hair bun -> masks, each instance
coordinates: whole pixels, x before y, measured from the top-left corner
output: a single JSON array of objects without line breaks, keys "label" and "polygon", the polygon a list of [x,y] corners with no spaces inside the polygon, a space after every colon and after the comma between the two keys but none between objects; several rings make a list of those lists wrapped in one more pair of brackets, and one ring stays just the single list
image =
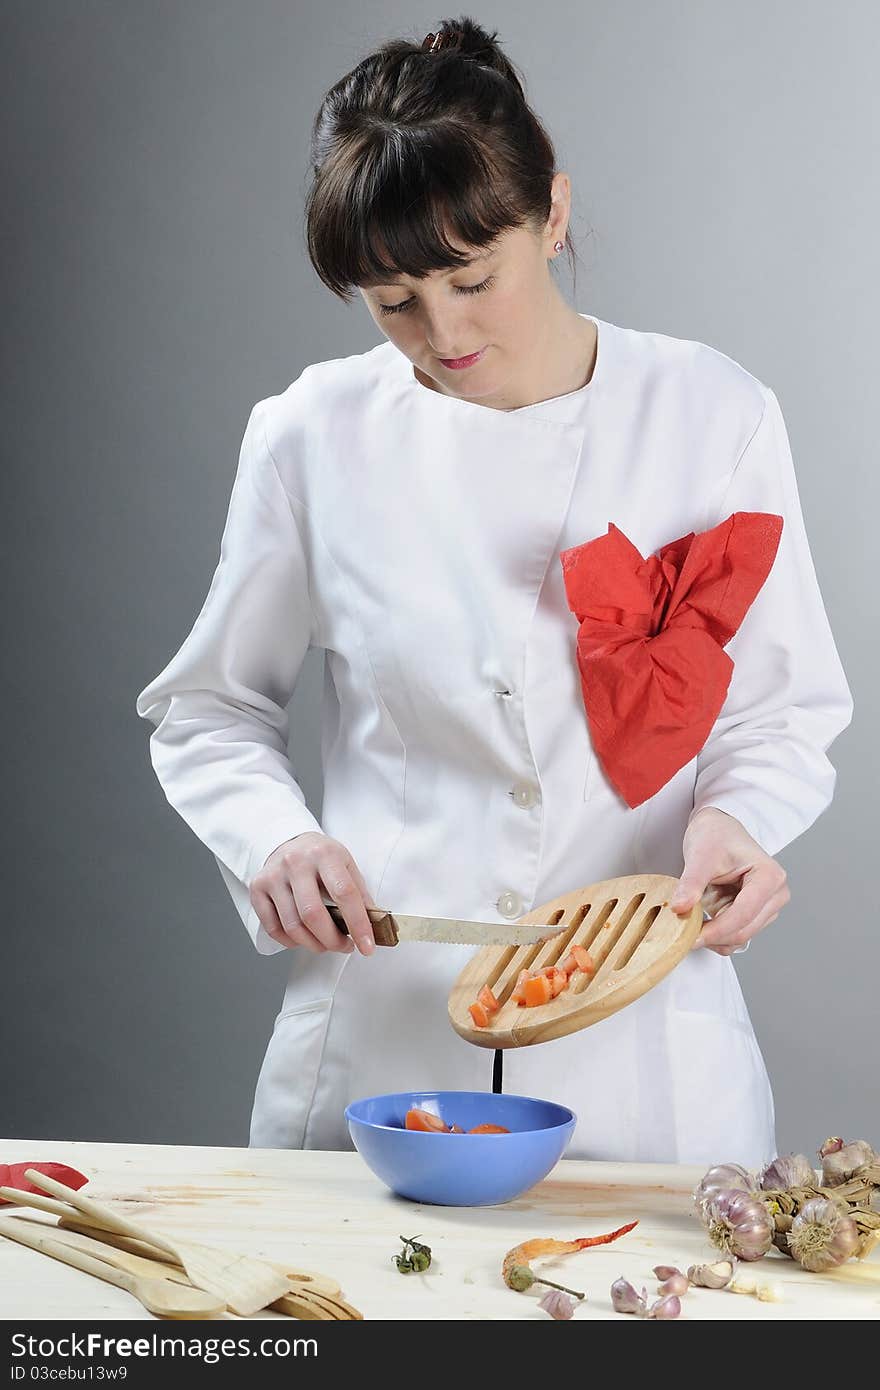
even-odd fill
[{"label": "hair bun", "polygon": [[445,19],[441,21],[437,31],[428,33],[422,42],[421,48],[431,52],[451,53],[470,59],[479,66],[497,73],[511,82],[524,97],[522,87],[514,69],[496,41],[498,32],[489,33],[468,16],[462,16],[458,19]]}]

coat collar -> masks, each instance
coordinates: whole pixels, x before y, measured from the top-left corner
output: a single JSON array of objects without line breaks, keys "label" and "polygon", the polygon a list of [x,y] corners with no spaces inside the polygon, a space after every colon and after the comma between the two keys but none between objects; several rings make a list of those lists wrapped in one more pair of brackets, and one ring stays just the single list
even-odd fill
[{"label": "coat collar", "polygon": [[582,425],[588,403],[605,389],[613,348],[614,326],[588,314],[580,316],[589,319],[597,326],[597,356],[591,380],[583,386],[565,394],[510,410],[500,410],[437,391],[423,385],[416,377],[412,363],[390,340],[375,351],[387,356],[388,374],[398,390],[401,401],[447,417],[458,417],[471,423],[496,422],[503,431],[506,421],[518,430],[533,423],[552,428]]}]

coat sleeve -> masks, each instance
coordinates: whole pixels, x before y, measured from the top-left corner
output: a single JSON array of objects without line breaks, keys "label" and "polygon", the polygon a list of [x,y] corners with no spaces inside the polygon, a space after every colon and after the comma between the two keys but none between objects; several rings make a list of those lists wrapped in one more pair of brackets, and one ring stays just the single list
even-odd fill
[{"label": "coat sleeve", "polygon": [[718,521],[737,511],[765,511],[783,516],[783,532],[774,565],[763,587],[727,649],[735,664],[725,703],[697,762],[694,810],[713,805],[737,819],[770,856],[777,853],[812,825],[833,799],[836,774],[826,751],[852,718],[853,703],[825,611],[805,530],[787,431],[777,398],[770,388],[762,387],[765,399],[762,417],[731,476],[718,508]]},{"label": "coat sleeve", "polygon": [[302,832],[322,830],[293,775],[287,753],[288,723],[287,707],[313,633],[307,562],[297,520],[270,453],[265,434],[265,400],[253,408],[244,433],[217,565],[206,599],[190,633],[166,667],[137,695],[136,713],[156,726],[150,738],[151,762],[168,802],[213,854],[236,907],[259,953],[268,955],[282,949],[265,933],[249,900],[250,883],[274,847]]}]

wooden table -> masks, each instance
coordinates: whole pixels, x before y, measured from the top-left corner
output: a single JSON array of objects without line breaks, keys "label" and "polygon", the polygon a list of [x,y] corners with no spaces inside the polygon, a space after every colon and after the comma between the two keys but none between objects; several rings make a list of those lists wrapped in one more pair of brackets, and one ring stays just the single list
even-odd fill
[{"label": "wooden table", "polygon": [[[654,1264],[686,1267],[714,1256],[691,1209],[689,1195],[702,1173],[698,1168],[561,1161],[546,1180],[519,1199],[495,1208],[449,1208],[416,1204],[390,1194],[355,1153],[22,1140],[0,1141],[0,1162],[55,1160],[69,1164],[90,1175],[89,1193],[156,1230],[296,1264],[337,1278],[346,1297],[371,1320],[548,1319],[538,1305],[541,1289],[517,1294],[503,1286],[500,1261],[511,1246],[536,1237],[564,1239],[604,1232],[638,1218],[640,1225],[617,1243],[534,1264],[537,1272],[587,1294],[574,1319],[614,1318],[623,1323],[639,1322],[613,1312],[609,1285],[621,1275],[655,1293]],[[776,1251],[742,1271],[781,1287],[783,1302],[762,1302],[751,1296],[693,1288],[683,1299],[683,1319],[877,1319],[880,1315],[880,1250],[863,1264],[850,1261],[841,1274],[811,1275]],[[0,1239],[0,1284],[4,1319],[155,1319],[127,1293],[8,1240]],[[433,1248],[433,1267],[423,1274],[400,1275],[391,1259],[400,1250],[399,1236],[418,1236]]]}]

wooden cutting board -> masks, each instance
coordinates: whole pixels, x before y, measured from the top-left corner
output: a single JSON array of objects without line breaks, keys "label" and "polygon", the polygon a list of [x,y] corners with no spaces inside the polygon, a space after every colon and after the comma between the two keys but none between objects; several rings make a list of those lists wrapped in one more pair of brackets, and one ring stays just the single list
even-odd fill
[{"label": "wooden cutting board", "polygon": [[[699,902],[688,916],[680,917],[668,905],[679,879],[661,875],[636,875],[607,880],[573,891],[537,907],[518,920],[528,924],[546,922],[560,927],[560,934],[546,942],[522,947],[491,946],[481,949],[462,970],[449,995],[448,1010],[451,1025],[459,1035],[478,1046],[499,1049],[529,1045],[559,1038],[591,1025],[635,1000],[666,976],[688,952],[703,926],[703,908]],[[522,1007],[510,998],[521,970],[536,970],[561,963],[575,943],[586,947],[596,967],[592,976],[577,970],[570,978],[569,987],[545,1005]],[[489,985],[501,1006],[483,1029],[475,1024],[468,1010],[483,985]]]}]

